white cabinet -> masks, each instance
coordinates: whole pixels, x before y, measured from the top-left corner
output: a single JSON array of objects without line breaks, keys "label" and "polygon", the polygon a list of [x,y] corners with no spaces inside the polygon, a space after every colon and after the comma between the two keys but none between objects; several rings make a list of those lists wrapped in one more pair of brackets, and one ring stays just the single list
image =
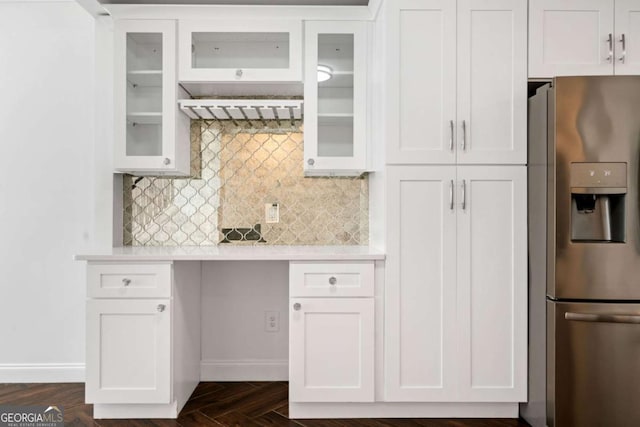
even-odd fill
[{"label": "white cabinet", "polygon": [[548,78],[556,76],[585,75],[627,75],[640,73],[640,1],[636,0],[530,0],[529,5],[529,78]]},{"label": "white cabinet", "polygon": [[87,301],[87,345],[86,402],[91,403],[170,403],[171,309],[171,305],[169,299],[147,300],[126,300],[96,299]]},{"label": "white cabinet", "polygon": [[88,288],[86,342],[86,403],[94,403],[94,418],[175,418],[199,382],[200,374],[200,262],[89,262],[87,272]]},{"label": "white cabinet", "polygon": [[184,82],[302,82],[302,21],[254,20],[179,20],[179,81]]},{"label": "white cabinet", "polygon": [[374,309],[373,262],[363,261],[359,262],[290,262],[290,273],[289,388],[289,402],[374,402]]},{"label": "white cabinet", "polygon": [[120,20],[115,22],[115,77],[114,84],[115,156],[114,163],[116,171],[144,175],[189,175],[190,167],[189,118],[179,112],[177,105],[178,89],[176,74],[176,22],[172,20]]},{"label": "white cabinet", "polygon": [[526,293],[527,289],[526,230],[526,168],[522,166],[409,166],[388,168],[388,242],[385,314],[385,399],[389,401],[517,402],[526,400]]},{"label": "white cabinet", "polygon": [[387,164],[526,164],[527,38],[527,2],[523,0],[399,0],[387,3],[386,15],[387,89]]},{"label": "white cabinet", "polygon": [[367,22],[337,21],[306,21],[305,26],[305,64],[304,93],[305,103],[304,126],[304,172],[308,175],[358,175],[367,170],[367,47]]}]

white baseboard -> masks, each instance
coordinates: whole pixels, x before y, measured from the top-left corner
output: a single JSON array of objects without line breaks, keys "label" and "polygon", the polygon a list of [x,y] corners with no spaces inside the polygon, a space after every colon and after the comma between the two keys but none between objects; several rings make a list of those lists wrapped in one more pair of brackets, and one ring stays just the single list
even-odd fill
[{"label": "white baseboard", "polygon": [[289,402],[289,419],[334,418],[518,418],[518,403],[409,403],[387,402],[357,403],[301,403]]},{"label": "white baseboard", "polygon": [[210,359],[201,361],[201,381],[288,381],[288,359],[250,359],[228,360],[218,360]]},{"label": "white baseboard", "polygon": [[0,383],[62,383],[85,382],[85,363],[49,363],[47,364],[0,364]]}]

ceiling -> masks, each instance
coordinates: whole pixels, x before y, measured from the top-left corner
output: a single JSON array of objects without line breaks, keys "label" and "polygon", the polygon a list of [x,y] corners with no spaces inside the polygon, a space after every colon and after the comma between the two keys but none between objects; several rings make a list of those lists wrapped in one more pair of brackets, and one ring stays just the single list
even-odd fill
[{"label": "ceiling", "polygon": [[192,4],[210,4],[233,5],[317,5],[340,6],[367,6],[370,0],[189,0],[185,1],[177,0],[98,0],[104,4]]}]

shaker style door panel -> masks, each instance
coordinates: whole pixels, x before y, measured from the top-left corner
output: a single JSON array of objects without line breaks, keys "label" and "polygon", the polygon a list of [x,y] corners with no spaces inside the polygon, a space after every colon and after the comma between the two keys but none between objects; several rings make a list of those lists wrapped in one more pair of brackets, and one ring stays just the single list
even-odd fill
[{"label": "shaker style door panel", "polygon": [[86,402],[91,403],[115,404],[135,402],[139,404],[150,403],[171,403],[171,386],[170,382],[171,368],[170,362],[171,358],[170,336],[171,330],[171,307],[168,299],[145,300],[125,300],[96,299],[87,301],[87,355],[86,378]]},{"label": "shaker style door panel", "polygon": [[374,298],[290,298],[290,356],[289,401],[294,402],[374,402]]},{"label": "shaker style door panel", "polygon": [[448,0],[395,0],[387,2],[387,59],[389,63],[387,69],[387,164],[455,163],[456,79],[456,2]]},{"label": "shaker style door panel", "polygon": [[556,76],[581,75],[612,75],[614,68],[614,0],[529,0],[529,78],[550,78]]},{"label": "shaker style door panel", "polygon": [[457,73],[458,79],[457,126],[457,164],[526,164],[527,94],[527,0],[458,0],[458,44]]},{"label": "shaker style door panel", "polygon": [[527,263],[526,166],[500,167],[460,166],[457,170],[460,200],[458,214],[458,275],[457,298],[458,350],[460,355],[459,374],[460,401],[483,401],[516,402],[526,400],[527,356]]},{"label": "shaker style door panel", "polygon": [[640,75],[640,0],[616,0],[615,4],[615,75]]},{"label": "shaker style door panel", "polygon": [[456,399],[455,380],[457,365],[457,351],[455,347],[456,279],[456,243],[455,166],[407,166],[388,168],[387,184],[389,199],[387,204],[388,230],[388,247],[386,260],[385,329],[385,401],[452,401]]}]

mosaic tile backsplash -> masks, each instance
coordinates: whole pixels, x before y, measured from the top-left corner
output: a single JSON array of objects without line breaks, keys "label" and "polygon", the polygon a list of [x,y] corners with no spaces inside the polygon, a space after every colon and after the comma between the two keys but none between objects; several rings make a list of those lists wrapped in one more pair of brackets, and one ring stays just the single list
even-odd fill
[{"label": "mosaic tile backsplash", "polygon": [[[194,120],[191,125],[192,159],[192,177],[187,179],[124,176],[124,244],[136,246],[164,246],[238,244],[281,245],[360,245],[368,243],[368,185],[366,177],[354,178],[323,177],[305,178],[303,174],[303,129],[299,121],[282,128],[275,122],[267,122],[267,128],[253,128],[249,122],[226,123],[206,120]],[[280,223],[265,223],[265,204],[279,203]]]}]

